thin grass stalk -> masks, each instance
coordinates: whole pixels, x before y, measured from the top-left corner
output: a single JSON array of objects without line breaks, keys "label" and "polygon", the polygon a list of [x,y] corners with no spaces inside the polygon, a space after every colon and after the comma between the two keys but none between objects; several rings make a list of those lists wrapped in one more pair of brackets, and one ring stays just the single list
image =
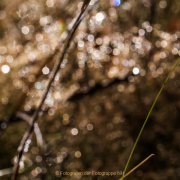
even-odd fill
[{"label": "thin grass stalk", "polygon": [[152,106],[146,118],[142,127],[136,140],[132,150],[129,157],[124,170],[123,172],[123,176],[122,176],[121,180],[123,180],[124,177],[128,166],[134,151],[141,135],[147,122],[152,111],[161,93],[169,78],[174,70],[178,64],[180,60],[180,58],[179,58],[174,66],[170,72],[168,76],[162,86]]}]

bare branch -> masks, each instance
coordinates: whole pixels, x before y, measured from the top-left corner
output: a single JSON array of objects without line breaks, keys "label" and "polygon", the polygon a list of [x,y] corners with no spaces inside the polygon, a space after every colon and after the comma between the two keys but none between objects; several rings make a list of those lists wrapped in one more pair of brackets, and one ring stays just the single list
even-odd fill
[{"label": "bare branch", "polygon": [[19,168],[19,164],[21,160],[27,140],[29,139],[32,133],[34,128],[34,124],[35,124],[37,120],[43,104],[46,98],[52,84],[60,68],[60,66],[69,47],[73,37],[83,17],[84,13],[88,6],[90,2],[90,0],[85,0],[80,13],[67,38],[62,50],[62,54],[59,60],[55,65],[49,79],[49,81],[43,94],[38,107],[36,110],[31,122],[31,124],[25,133],[18,149],[19,152],[17,162],[14,167],[13,171],[12,180],[16,180],[18,176]]},{"label": "bare branch", "polygon": [[[40,150],[41,154],[44,154],[45,150],[44,145],[44,143],[41,131],[37,122],[36,124],[35,122],[34,127],[34,131],[36,136],[37,142],[37,144]],[[17,112],[16,115],[17,117],[23,120],[24,120],[30,124],[31,124],[31,117],[26,114],[25,114],[21,112]]]},{"label": "bare branch", "polygon": [[13,172],[13,167],[9,167],[11,168],[8,168],[0,170],[0,177],[4,176],[9,175]]}]

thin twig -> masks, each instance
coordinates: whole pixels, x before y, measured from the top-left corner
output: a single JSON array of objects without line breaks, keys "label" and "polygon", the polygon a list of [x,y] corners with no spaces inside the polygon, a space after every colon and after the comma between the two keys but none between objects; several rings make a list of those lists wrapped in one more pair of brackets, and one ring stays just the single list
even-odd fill
[{"label": "thin twig", "polygon": [[[152,154],[149,156],[140,163],[130,171],[125,175],[124,175],[123,179],[124,178],[126,177],[134,171],[143,164],[149,159],[156,154]],[[123,180],[121,179],[123,178],[119,179],[119,180]]]},{"label": "thin twig", "polygon": [[13,170],[13,167],[9,167],[11,168],[8,168],[0,170],[0,177],[5,176],[11,174],[12,174]]},{"label": "thin twig", "polygon": [[[42,134],[38,124],[39,123],[35,123],[34,126],[34,130],[36,137],[37,140],[37,144],[40,150],[41,154],[44,154],[45,152],[45,148]],[[23,120],[24,120],[30,124],[31,124],[31,117],[28,115],[21,112],[17,112],[16,115],[17,117]]]},{"label": "thin twig", "polygon": [[[34,125],[34,132],[36,136],[37,141],[37,145],[38,145],[40,151],[40,155],[43,157],[45,157],[45,153],[46,151],[45,147],[45,143],[43,139],[43,137],[41,131],[37,122]],[[31,117],[28,115],[21,112],[17,112],[16,115],[19,118],[23,120],[24,120],[30,124],[31,122]],[[41,167],[42,169],[44,165],[45,167],[44,159],[42,159],[41,164],[40,162]],[[41,173],[40,178],[41,179],[43,180],[44,178],[43,179],[44,174]],[[11,174],[13,172],[12,170]],[[12,169],[13,171],[13,168]]]},{"label": "thin twig", "polygon": [[170,72],[168,76],[162,86],[152,106],[147,116],[141,129],[136,140],[132,150],[129,157],[127,162],[123,173],[122,180],[123,180],[125,174],[129,163],[133,153],[138,142],[140,137],[147,122],[147,120],[148,120],[151,113],[161,93],[168,80],[175,68],[178,64],[180,60],[180,58],[179,58],[174,66]]},{"label": "thin twig", "polygon": [[69,47],[75,33],[83,17],[84,13],[88,6],[90,2],[90,0],[85,0],[80,13],[68,36],[64,46],[63,45],[62,54],[59,60],[55,65],[49,79],[49,81],[43,94],[37,109],[32,119],[31,125],[30,125],[28,129],[25,133],[18,149],[19,153],[18,155],[17,162],[14,166],[12,178],[10,179],[15,180],[16,180],[18,176],[19,166],[19,164],[21,160],[27,140],[28,140],[32,133],[34,128],[34,125],[37,120],[42,107],[52,84],[60,68],[60,66]]}]

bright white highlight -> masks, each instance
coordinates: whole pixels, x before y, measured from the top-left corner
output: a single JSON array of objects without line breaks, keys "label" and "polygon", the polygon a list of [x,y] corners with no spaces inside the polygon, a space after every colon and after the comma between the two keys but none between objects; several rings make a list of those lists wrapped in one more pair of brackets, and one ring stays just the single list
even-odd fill
[{"label": "bright white highlight", "polygon": [[2,72],[5,74],[9,73],[10,69],[11,68],[7,65],[3,65],[1,68]]},{"label": "bright white highlight", "polygon": [[139,69],[138,68],[134,68],[133,70],[133,74],[137,75],[138,73],[139,75]]}]

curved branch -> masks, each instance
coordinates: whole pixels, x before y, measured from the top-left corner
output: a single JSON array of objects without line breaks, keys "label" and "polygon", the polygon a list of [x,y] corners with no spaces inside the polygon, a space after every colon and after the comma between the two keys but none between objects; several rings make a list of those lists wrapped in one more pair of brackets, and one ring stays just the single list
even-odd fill
[{"label": "curved branch", "polygon": [[69,47],[75,33],[83,17],[84,13],[88,6],[90,2],[90,0],[85,0],[80,13],[73,27],[68,36],[64,46],[62,50],[62,54],[58,62],[56,63],[50,76],[48,84],[42,96],[41,100],[37,109],[36,110],[31,122],[31,124],[25,133],[18,149],[19,151],[17,162],[14,167],[13,171],[12,180],[16,180],[18,176],[19,168],[19,164],[21,160],[27,140],[29,139],[34,129],[34,125],[36,122],[39,116],[39,112],[40,112],[48,93],[53,82],[60,68],[60,66]]}]

